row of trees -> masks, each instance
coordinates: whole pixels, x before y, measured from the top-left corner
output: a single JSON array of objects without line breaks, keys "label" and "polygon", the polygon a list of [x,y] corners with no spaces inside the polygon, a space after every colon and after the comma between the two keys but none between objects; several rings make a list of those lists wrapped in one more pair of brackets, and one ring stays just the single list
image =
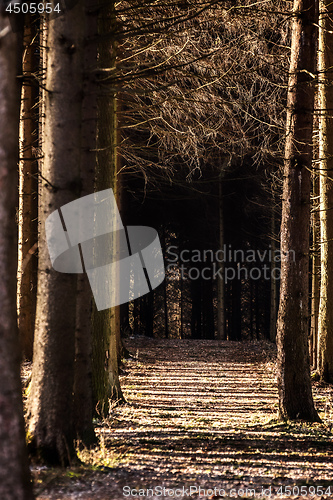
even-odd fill
[{"label": "row of trees", "polygon": [[[55,210],[81,196],[112,187],[125,224],[144,224],[158,227],[166,256],[171,245],[179,249],[216,251],[226,246],[240,250],[277,248],[280,201],[283,178],[281,241],[282,254],[280,298],[277,332],[280,417],[319,420],[312,400],[309,351],[309,265],[311,257],[316,273],[312,278],[312,361],[322,378],[331,382],[333,358],[330,296],[331,221],[330,136],[331,22],[328,5],[310,0],[294,0],[293,7],[285,2],[185,2],[98,2],[79,0],[55,17],[26,15],[23,42],[20,29],[12,29],[14,21],[2,13],[0,59],[2,104],[1,119],[8,126],[0,133],[0,180],[3,190],[0,207],[0,264],[3,275],[0,367],[3,380],[0,411],[4,422],[0,460],[0,491],[3,498],[31,498],[19,380],[20,355],[16,339],[15,270],[18,261],[18,301],[20,339],[26,358],[34,358],[26,412],[27,439],[31,456],[39,462],[68,464],[75,458],[74,437],[88,445],[95,441],[92,419],[95,407],[101,417],[107,414],[110,400],[123,401],[118,373],[122,354],[121,330],[142,329],[152,336],[159,326],[164,334],[237,340],[246,335],[275,339],[278,289],[276,280],[231,279],[202,280],[179,274],[181,258],[174,260],[174,274],[170,268],[165,282],[156,292],[131,303],[100,312],[93,306],[87,276],[59,273],[52,268],[45,239],[45,219]],[[20,147],[19,255],[15,255],[16,170],[18,143]],[[312,179],[314,204],[312,232],[310,225]],[[318,72],[315,63],[319,28]],[[314,248],[318,253],[310,253],[310,235]],[[18,74],[16,60],[24,62]]]}]

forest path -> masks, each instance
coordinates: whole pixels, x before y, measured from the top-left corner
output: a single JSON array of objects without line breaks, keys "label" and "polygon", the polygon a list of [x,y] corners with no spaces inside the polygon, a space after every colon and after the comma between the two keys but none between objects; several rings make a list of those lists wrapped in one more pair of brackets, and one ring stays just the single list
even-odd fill
[{"label": "forest path", "polygon": [[[134,357],[126,362],[121,381],[127,404],[114,408],[110,418],[97,428],[102,441],[103,464],[108,467],[104,473],[96,472],[93,480],[84,476],[78,481],[75,498],[94,499],[114,499],[135,498],[135,493],[149,499],[167,498],[290,498],[283,488],[287,486],[295,487],[296,498],[333,498],[333,439],[329,429],[333,419],[333,393],[331,388],[318,386],[314,389],[316,404],[325,423],[311,425],[299,422],[291,425],[276,422],[277,398],[275,379],[275,348],[268,342],[221,342],[210,340],[165,340],[138,338],[126,340],[126,345]],[[70,496],[41,496],[37,498],[74,498]],[[100,463],[100,454],[96,450],[95,463]],[[326,495],[321,495],[322,490],[313,490],[321,486]],[[90,453],[90,460],[94,460],[94,453]]]}]

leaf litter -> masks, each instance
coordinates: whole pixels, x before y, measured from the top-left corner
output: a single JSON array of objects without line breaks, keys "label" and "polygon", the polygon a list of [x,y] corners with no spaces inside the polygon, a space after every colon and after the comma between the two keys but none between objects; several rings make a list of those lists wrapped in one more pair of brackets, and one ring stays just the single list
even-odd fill
[{"label": "leaf litter", "polygon": [[278,409],[275,362],[276,350],[274,345],[265,341],[235,342],[208,340],[153,339],[138,337],[126,339],[125,344],[134,357],[125,361],[122,369],[121,384],[127,403],[113,407],[108,418],[95,421],[99,442],[99,447],[78,451],[83,466],[74,466],[68,469],[32,468],[37,499],[74,499],[97,500],[145,498],[155,499],[168,498],[214,499],[221,498],[275,498],[333,498],[333,437],[331,431],[333,424],[333,387],[315,381],[313,387],[315,403],[322,420],[322,424],[310,424],[302,421],[281,422],[276,419]]}]

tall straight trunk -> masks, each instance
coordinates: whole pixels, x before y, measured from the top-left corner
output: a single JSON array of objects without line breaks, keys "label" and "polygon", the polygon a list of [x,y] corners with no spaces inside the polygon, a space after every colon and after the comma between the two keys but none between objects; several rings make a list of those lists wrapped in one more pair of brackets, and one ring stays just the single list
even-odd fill
[{"label": "tall straight trunk", "polygon": [[320,272],[321,266],[320,243],[320,215],[318,202],[319,194],[319,178],[317,174],[313,180],[313,194],[314,202],[312,206],[312,278],[311,285],[312,289],[311,298],[311,324],[310,349],[311,367],[317,371],[318,367],[318,340],[319,342],[318,333],[319,312],[320,298]]},{"label": "tall straight trunk", "polygon": [[[232,281],[232,308],[231,325],[232,335],[231,340],[241,340],[242,334],[242,322],[241,301],[242,287],[241,280],[236,277]],[[257,312],[256,308],[256,326],[258,326]],[[256,305],[257,303],[257,293],[256,295]],[[256,282],[256,288],[257,286],[257,280]]]},{"label": "tall straight trunk", "polygon": [[[226,337],[225,326],[225,289],[224,276],[224,264],[222,261],[219,265],[222,269],[222,278],[219,277],[217,283],[217,338],[223,341]],[[222,169],[221,171],[219,181],[219,248],[223,250],[224,242],[224,221],[223,198],[223,186]]]},{"label": "tall straight trunk", "polygon": [[[274,277],[274,273],[272,273],[275,266],[275,262],[271,261],[271,269],[270,292],[270,307],[269,330],[269,338],[271,342],[275,342],[276,336],[276,330],[277,308],[278,300],[277,285],[277,281]],[[277,247],[275,237],[276,239],[276,224],[275,207],[272,207],[271,224],[271,251],[272,255],[275,255],[276,247]]]},{"label": "tall straight trunk", "polygon": [[[93,425],[92,357],[92,293],[87,276],[84,272],[78,276],[76,314],[75,348],[74,383],[74,420],[75,434],[86,446],[96,441]],[[94,0],[85,0],[85,37],[83,94],[82,113],[82,139],[81,160],[80,164],[82,185],[81,196],[85,196],[93,193],[94,187],[96,156],[97,108],[97,88],[95,75],[97,62],[97,12]]]},{"label": "tall straight trunk", "polygon": [[255,283],[255,308],[256,328],[256,339],[259,340],[260,336],[260,308],[259,304],[260,302],[260,297],[258,280],[256,280]]},{"label": "tall straight trunk", "polygon": [[318,88],[320,113],[319,120],[319,148],[320,170],[320,211],[321,255],[321,273],[320,302],[318,332],[319,346],[318,357],[318,369],[321,379],[327,382],[333,382],[333,265],[332,261],[333,255],[333,218],[332,214],[333,204],[333,141],[332,136],[333,114],[333,35],[332,7],[331,2],[327,0],[319,0],[320,11],[319,24],[319,45],[318,58],[319,84]]},{"label": "tall straight trunk", "polygon": [[15,246],[17,240],[15,216],[18,201],[17,194],[17,185],[18,181],[17,172],[19,120],[19,90],[16,81],[16,56],[19,49],[16,35],[12,32],[8,18],[0,14],[0,30],[1,34],[0,59],[0,184],[1,188],[0,207],[0,296],[1,309],[0,330],[0,444],[0,498],[8,500],[29,500],[33,498],[28,461],[25,444],[25,437],[20,377],[20,354],[18,338],[16,306],[16,286],[17,254]]},{"label": "tall straight trunk", "polygon": [[254,333],[253,324],[254,320],[253,309],[253,286],[254,288],[253,280],[250,280],[249,287],[250,285],[250,300],[249,298],[250,304],[249,310],[250,318],[250,335],[251,339],[254,339]]},{"label": "tall straight trunk", "polygon": [[163,299],[164,319],[165,338],[169,338],[170,333],[169,328],[169,315],[168,304],[167,289],[168,281],[167,283],[167,278],[165,278],[163,284]]},{"label": "tall straight trunk", "polygon": [[202,281],[201,276],[197,280],[193,279],[190,281],[191,299],[191,337],[197,339],[202,339]]},{"label": "tall straight trunk", "polygon": [[180,338],[183,339],[184,337],[184,282],[183,275],[181,272],[180,277],[180,323]]},{"label": "tall straight trunk", "polygon": [[33,154],[33,144],[34,140],[33,133],[36,127],[33,108],[34,96],[31,79],[34,68],[34,48],[33,41],[35,35],[31,15],[27,15],[24,29],[22,69],[25,80],[22,87],[20,121],[19,202],[18,263],[18,320],[19,332],[22,350],[26,359],[32,360],[36,299],[37,271],[36,258],[32,258],[36,250],[37,236],[37,200],[36,161]]},{"label": "tall straight trunk", "polygon": [[[98,50],[99,56],[99,68],[101,72],[98,101],[98,145],[96,180],[95,185],[96,191],[112,188],[117,200],[117,109],[116,90],[110,88],[112,85],[107,77],[103,77],[103,69],[113,67],[115,63],[115,42],[108,39],[114,28],[114,0],[109,0],[107,3],[101,1],[98,24],[100,39]],[[93,317],[93,376],[94,398],[102,415],[107,415],[109,411],[109,401],[120,402],[124,401],[119,379],[118,353],[119,339],[117,335],[117,328],[120,328],[120,324],[118,311],[114,308],[98,311],[94,306]],[[113,235],[111,251],[115,254],[117,247],[116,239]],[[119,285],[114,283],[115,288]]]},{"label": "tall straight trunk", "polygon": [[204,335],[202,336],[206,339],[214,339],[215,324],[214,323],[214,316],[213,293],[213,280],[202,280],[202,315],[203,329]]},{"label": "tall straight trunk", "polygon": [[295,419],[299,418],[310,421],[318,421],[319,417],[314,407],[311,384],[308,342],[309,326],[308,302],[309,298],[309,248],[310,206],[313,114],[314,106],[314,76],[316,55],[317,15],[316,1],[310,0],[294,0],[292,27],[292,36],[290,69],[288,87],[285,156],[281,235],[281,251],[283,256],[281,268],[281,287],[277,329],[279,414],[281,418]]},{"label": "tall straight trunk", "polygon": [[51,21],[48,26],[47,58],[44,135],[43,151],[44,155],[40,176],[39,191],[39,219],[40,223],[39,248],[38,286],[32,379],[29,400],[29,437],[31,451],[37,455],[41,461],[56,464],[68,464],[75,455],[73,440],[74,436],[72,415],[73,403],[74,354],[76,307],[77,275],[57,272],[52,268],[46,243],[45,220],[49,215],[80,195],[80,171],[82,84],[83,44],[83,4],[82,0],[71,9]]}]

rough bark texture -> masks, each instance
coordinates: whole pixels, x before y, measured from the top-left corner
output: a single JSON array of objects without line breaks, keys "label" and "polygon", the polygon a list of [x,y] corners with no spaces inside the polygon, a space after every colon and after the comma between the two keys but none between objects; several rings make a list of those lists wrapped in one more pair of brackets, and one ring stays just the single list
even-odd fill
[{"label": "rough bark texture", "polygon": [[[277,280],[273,276],[275,275],[271,274],[270,289],[270,328],[269,337],[272,342],[275,342],[276,338],[276,330],[277,308],[278,301],[277,286]],[[276,226],[275,207],[273,207],[271,217],[271,247],[272,255],[276,254],[275,253],[276,247]],[[271,273],[274,267],[274,263],[272,260],[271,265]]]},{"label": "rough bark texture", "polygon": [[0,15],[1,44],[0,49],[0,123],[0,185],[1,190],[0,203],[0,293],[1,314],[0,327],[0,442],[0,498],[4,500],[27,500],[33,498],[27,456],[26,452],[20,377],[20,355],[18,337],[16,307],[16,276],[17,256],[16,247],[17,239],[15,217],[15,213],[18,201],[17,196],[17,172],[19,113],[19,97],[18,86],[15,81],[16,75],[16,55],[18,50],[16,36],[12,33],[9,20]]},{"label": "rough bark texture", "polygon": [[36,304],[37,264],[35,255],[37,239],[37,200],[36,161],[33,154],[33,134],[35,127],[33,104],[34,100],[31,78],[33,70],[33,54],[34,48],[33,43],[34,33],[31,16],[27,16],[24,31],[22,68],[25,79],[23,83],[21,97],[20,130],[20,142],[19,183],[19,218],[18,251],[18,321],[20,340],[25,359],[32,360],[33,342]]},{"label": "rough bark texture", "polygon": [[[93,425],[92,364],[92,292],[86,274],[80,274],[78,278],[76,320],[75,345],[74,399],[74,423],[76,436],[87,446],[96,441]],[[82,185],[81,196],[88,195],[94,192],[94,185],[96,154],[97,98],[95,75],[97,60],[97,12],[93,0],[85,0],[85,34],[86,42],[84,54],[84,70],[82,118],[82,147],[80,168]]]},{"label": "rough bark texture", "polygon": [[39,187],[39,213],[40,219],[39,252],[38,287],[33,367],[31,389],[29,400],[29,438],[31,448],[42,462],[68,464],[74,455],[72,409],[75,324],[77,275],[57,272],[52,268],[45,239],[45,220],[50,213],[80,196],[80,175],[79,168],[81,141],[82,73],[83,43],[83,9],[81,0],[75,7],[50,22],[48,28],[48,49],[46,82],[44,140],[43,149],[44,157]]},{"label": "rough bark texture", "polygon": [[333,253],[333,218],[332,214],[333,202],[333,143],[332,136],[333,112],[333,25],[331,9],[333,4],[328,0],[320,0],[319,37],[318,67],[319,71],[319,145],[320,173],[320,211],[321,255],[321,276],[320,299],[318,330],[319,347],[318,354],[318,369],[321,378],[327,382],[333,382],[333,267],[332,263]]},{"label": "rough bark texture", "polygon": [[310,348],[310,360],[312,369],[317,371],[318,367],[318,330],[319,316],[320,294],[320,278],[321,262],[320,239],[320,216],[318,199],[319,195],[319,177],[315,174],[313,181],[313,198],[314,200],[312,206],[312,274],[311,289],[312,287],[311,296],[311,325]]},{"label": "rough bark texture", "polygon": [[294,0],[294,15],[292,23],[292,39],[290,69],[288,88],[283,200],[281,232],[282,268],[280,302],[277,327],[279,409],[281,418],[297,419],[297,418],[313,421],[319,420],[314,406],[312,395],[308,344],[309,324],[308,302],[309,298],[309,236],[312,147],[312,132],[314,101],[314,82],[316,39],[316,3],[312,0]]},{"label": "rough bark texture", "polygon": [[[117,316],[115,316],[115,308],[99,311],[94,307],[93,316],[93,379],[94,397],[100,412],[104,416],[108,415],[110,399],[119,402],[124,400],[120,386],[118,364],[117,335],[115,327],[117,323]],[[96,181],[96,191],[112,188],[117,198],[116,174],[117,170],[117,112],[116,92],[110,90],[111,82],[106,78],[105,82],[101,76],[98,103],[98,147]],[[99,45],[99,65],[101,69],[113,67],[115,63],[115,42],[108,37],[114,28],[114,2],[110,1],[101,5],[98,27],[101,38]],[[115,250],[116,244],[113,238],[111,245]]]}]

